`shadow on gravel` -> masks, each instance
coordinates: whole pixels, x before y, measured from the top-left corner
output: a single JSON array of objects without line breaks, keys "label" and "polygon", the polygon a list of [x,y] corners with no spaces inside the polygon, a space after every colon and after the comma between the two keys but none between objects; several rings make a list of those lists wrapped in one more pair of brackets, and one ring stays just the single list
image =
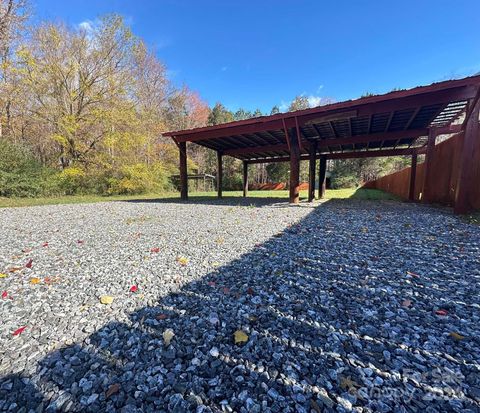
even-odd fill
[{"label": "shadow on gravel", "polygon": [[[293,412],[350,411],[353,406],[367,407],[366,411],[402,411],[430,408],[445,411],[480,408],[478,402],[465,396],[430,397],[436,383],[432,368],[449,366],[453,375],[469,356],[461,344],[448,356],[456,361],[451,363],[440,353],[427,353],[415,344],[415,321],[403,314],[404,322],[391,318],[392,288],[403,270],[391,270],[402,263],[401,239],[396,243],[371,237],[362,228],[368,224],[372,233],[381,211],[368,203],[355,219],[349,215],[349,202],[331,202],[338,212],[332,213],[325,202],[302,221],[238,259],[213,271],[204,278],[181,287],[178,292],[159,298],[157,306],[143,308],[131,314],[129,323],[110,322],[83,342],[55,351],[39,362],[36,375],[32,377],[11,376],[2,378],[0,385],[0,408],[13,411],[48,411],[129,412],[250,411]],[[246,343],[234,344],[235,330],[242,330],[249,336]],[[163,332],[171,328],[175,335],[168,347],[164,343]],[[407,296],[411,283],[393,299]],[[111,385],[119,387],[107,397]],[[348,250],[341,246],[349,240]]]},{"label": "shadow on gravel", "polygon": [[[239,206],[245,206],[260,207],[276,205],[277,204],[282,206],[289,207],[288,198],[282,197],[267,197],[263,198],[259,197],[247,197],[245,198],[241,197],[225,196],[220,199],[214,196],[190,196],[188,201],[183,201],[178,198],[163,198],[141,199],[122,201],[117,201],[120,202],[139,203],[180,204],[188,205],[189,204],[214,205]],[[300,203],[305,203],[306,198],[302,198]]]}]

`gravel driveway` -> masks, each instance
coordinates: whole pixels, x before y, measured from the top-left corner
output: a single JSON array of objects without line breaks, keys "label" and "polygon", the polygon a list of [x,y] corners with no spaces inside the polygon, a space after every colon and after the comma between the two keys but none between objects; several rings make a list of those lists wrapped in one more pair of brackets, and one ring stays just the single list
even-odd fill
[{"label": "gravel driveway", "polygon": [[294,207],[271,200],[256,201],[153,202],[125,202],[0,209],[0,318],[0,411],[177,412],[268,412],[377,411],[480,412],[480,227],[467,224],[445,210],[388,201],[329,201],[315,207],[307,203]]}]

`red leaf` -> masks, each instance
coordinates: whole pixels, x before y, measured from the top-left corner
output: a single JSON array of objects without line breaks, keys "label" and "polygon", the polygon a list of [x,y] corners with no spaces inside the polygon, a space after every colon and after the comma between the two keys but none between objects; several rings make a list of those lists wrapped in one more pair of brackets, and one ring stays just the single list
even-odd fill
[{"label": "red leaf", "polygon": [[47,247],[50,245],[48,244],[50,243],[46,242],[42,244],[42,247]]},{"label": "red leaf", "polygon": [[254,295],[254,291],[250,286],[247,290],[247,294],[252,295]]},{"label": "red leaf", "polygon": [[31,259],[29,259],[27,263],[26,262],[25,267],[31,269],[29,268],[33,268],[32,267],[33,260]]},{"label": "red leaf", "polygon": [[78,245],[79,244],[83,244],[85,242],[82,240],[77,240]]},{"label": "red leaf", "polygon": [[154,247],[153,249],[152,247],[150,251],[153,253],[158,253],[160,252],[160,248],[158,247]]},{"label": "red leaf", "polygon": [[436,309],[435,314],[440,316],[444,316],[448,315],[448,311],[447,311],[443,309],[439,309],[441,310],[437,310]]},{"label": "red leaf", "polygon": [[17,330],[13,332],[13,336],[16,336],[21,334],[26,328],[26,326],[24,326],[17,329]]},{"label": "red leaf", "polygon": [[2,299],[4,299],[8,297],[8,292],[7,291],[3,291],[2,294]]},{"label": "red leaf", "polygon": [[136,292],[138,289],[139,288],[135,285],[134,285],[130,287],[130,292]]}]

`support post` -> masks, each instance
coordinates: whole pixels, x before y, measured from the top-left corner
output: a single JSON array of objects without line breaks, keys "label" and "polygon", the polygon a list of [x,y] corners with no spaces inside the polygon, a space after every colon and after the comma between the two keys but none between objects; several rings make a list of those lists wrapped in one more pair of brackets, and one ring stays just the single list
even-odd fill
[{"label": "support post", "polygon": [[223,174],[223,158],[222,160],[223,155],[221,151],[217,151],[217,192],[218,198],[222,198]]},{"label": "support post", "polygon": [[417,160],[417,153],[415,150],[412,154],[411,163],[410,175],[409,194],[409,198],[408,196],[409,201],[415,201],[415,186],[416,180]]},{"label": "support post", "polygon": [[181,142],[178,145],[179,149],[179,153],[180,185],[181,200],[188,200],[188,186],[187,163],[187,157],[186,142]]},{"label": "support post", "polygon": [[308,197],[308,201],[311,202],[315,199],[315,183],[316,163],[316,159],[317,141],[313,141],[310,143],[309,162],[309,182]]},{"label": "support post", "polygon": [[454,209],[454,213],[459,214],[465,214],[473,210],[473,206],[470,200],[470,195],[474,190],[475,185],[478,185],[478,182],[474,182],[474,170],[476,166],[474,156],[480,149],[480,126],[479,122],[480,106],[480,100],[477,100],[469,118],[466,124],[463,139],[463,144],[460,157],[460,168],[456,188]]},{"label": "support post", "polygon": [[422,195],[421,199],[422,203],[429,203],[433,201],[432,194],[432,188],[434,183],[434,179],[432,167],[435,150],[435,146],[437,134],[437,131],[435,127],[431,127],[429,130],[429,134],[425,156],[424,167],[424,178],[422,191]]},{"label": "support post", "polygon": [[243,197],[247,197],[248,195],[248,163],[247,161],[243,161]]},{"label": "support post", "polygon": [[318,198],[320,199],[324,198],[326,189],[326,172],[327,160],[326,156],[320,156],[319,169],[319,179]]},{"label": "support post", "polygon": [[289,198],[289,202],[295,204],[299,204],[299,188],[300,184],[299,180],[300,174],[300,150],[299,143],[297,137],[297,132],[295,128],[290,131],[289,135],[290,143],[290,177]]}]

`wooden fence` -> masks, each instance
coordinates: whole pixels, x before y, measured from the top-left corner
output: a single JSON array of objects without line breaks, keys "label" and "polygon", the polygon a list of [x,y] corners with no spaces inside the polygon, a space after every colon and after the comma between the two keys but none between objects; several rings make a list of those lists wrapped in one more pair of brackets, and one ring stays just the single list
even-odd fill
[{"label": "wooden fence", "polygon": [[[431,198],[431,202],[450,206],[454,205],[459,173],[462,167],[461,160],[461,155],[463,144],[463,133],[454,136],[446,140],[435,146],[433,157],[431,164],[432,172],[431,176],[434,181],[430,183]],[[411,169],[410,167],[366,183],[363,187],[374,189],[379,189],[394,194],[403,199],[408,199],[410,182]],[[469,161],[473,163],[473,176],[470,181],[472,186],[469,190],[469,202],[476,209],[480,209],[480,144],[478,144],[473,152]],[[424,181],[424,163],[417,164],[416,172],[414,200],[421,200]]]}]

